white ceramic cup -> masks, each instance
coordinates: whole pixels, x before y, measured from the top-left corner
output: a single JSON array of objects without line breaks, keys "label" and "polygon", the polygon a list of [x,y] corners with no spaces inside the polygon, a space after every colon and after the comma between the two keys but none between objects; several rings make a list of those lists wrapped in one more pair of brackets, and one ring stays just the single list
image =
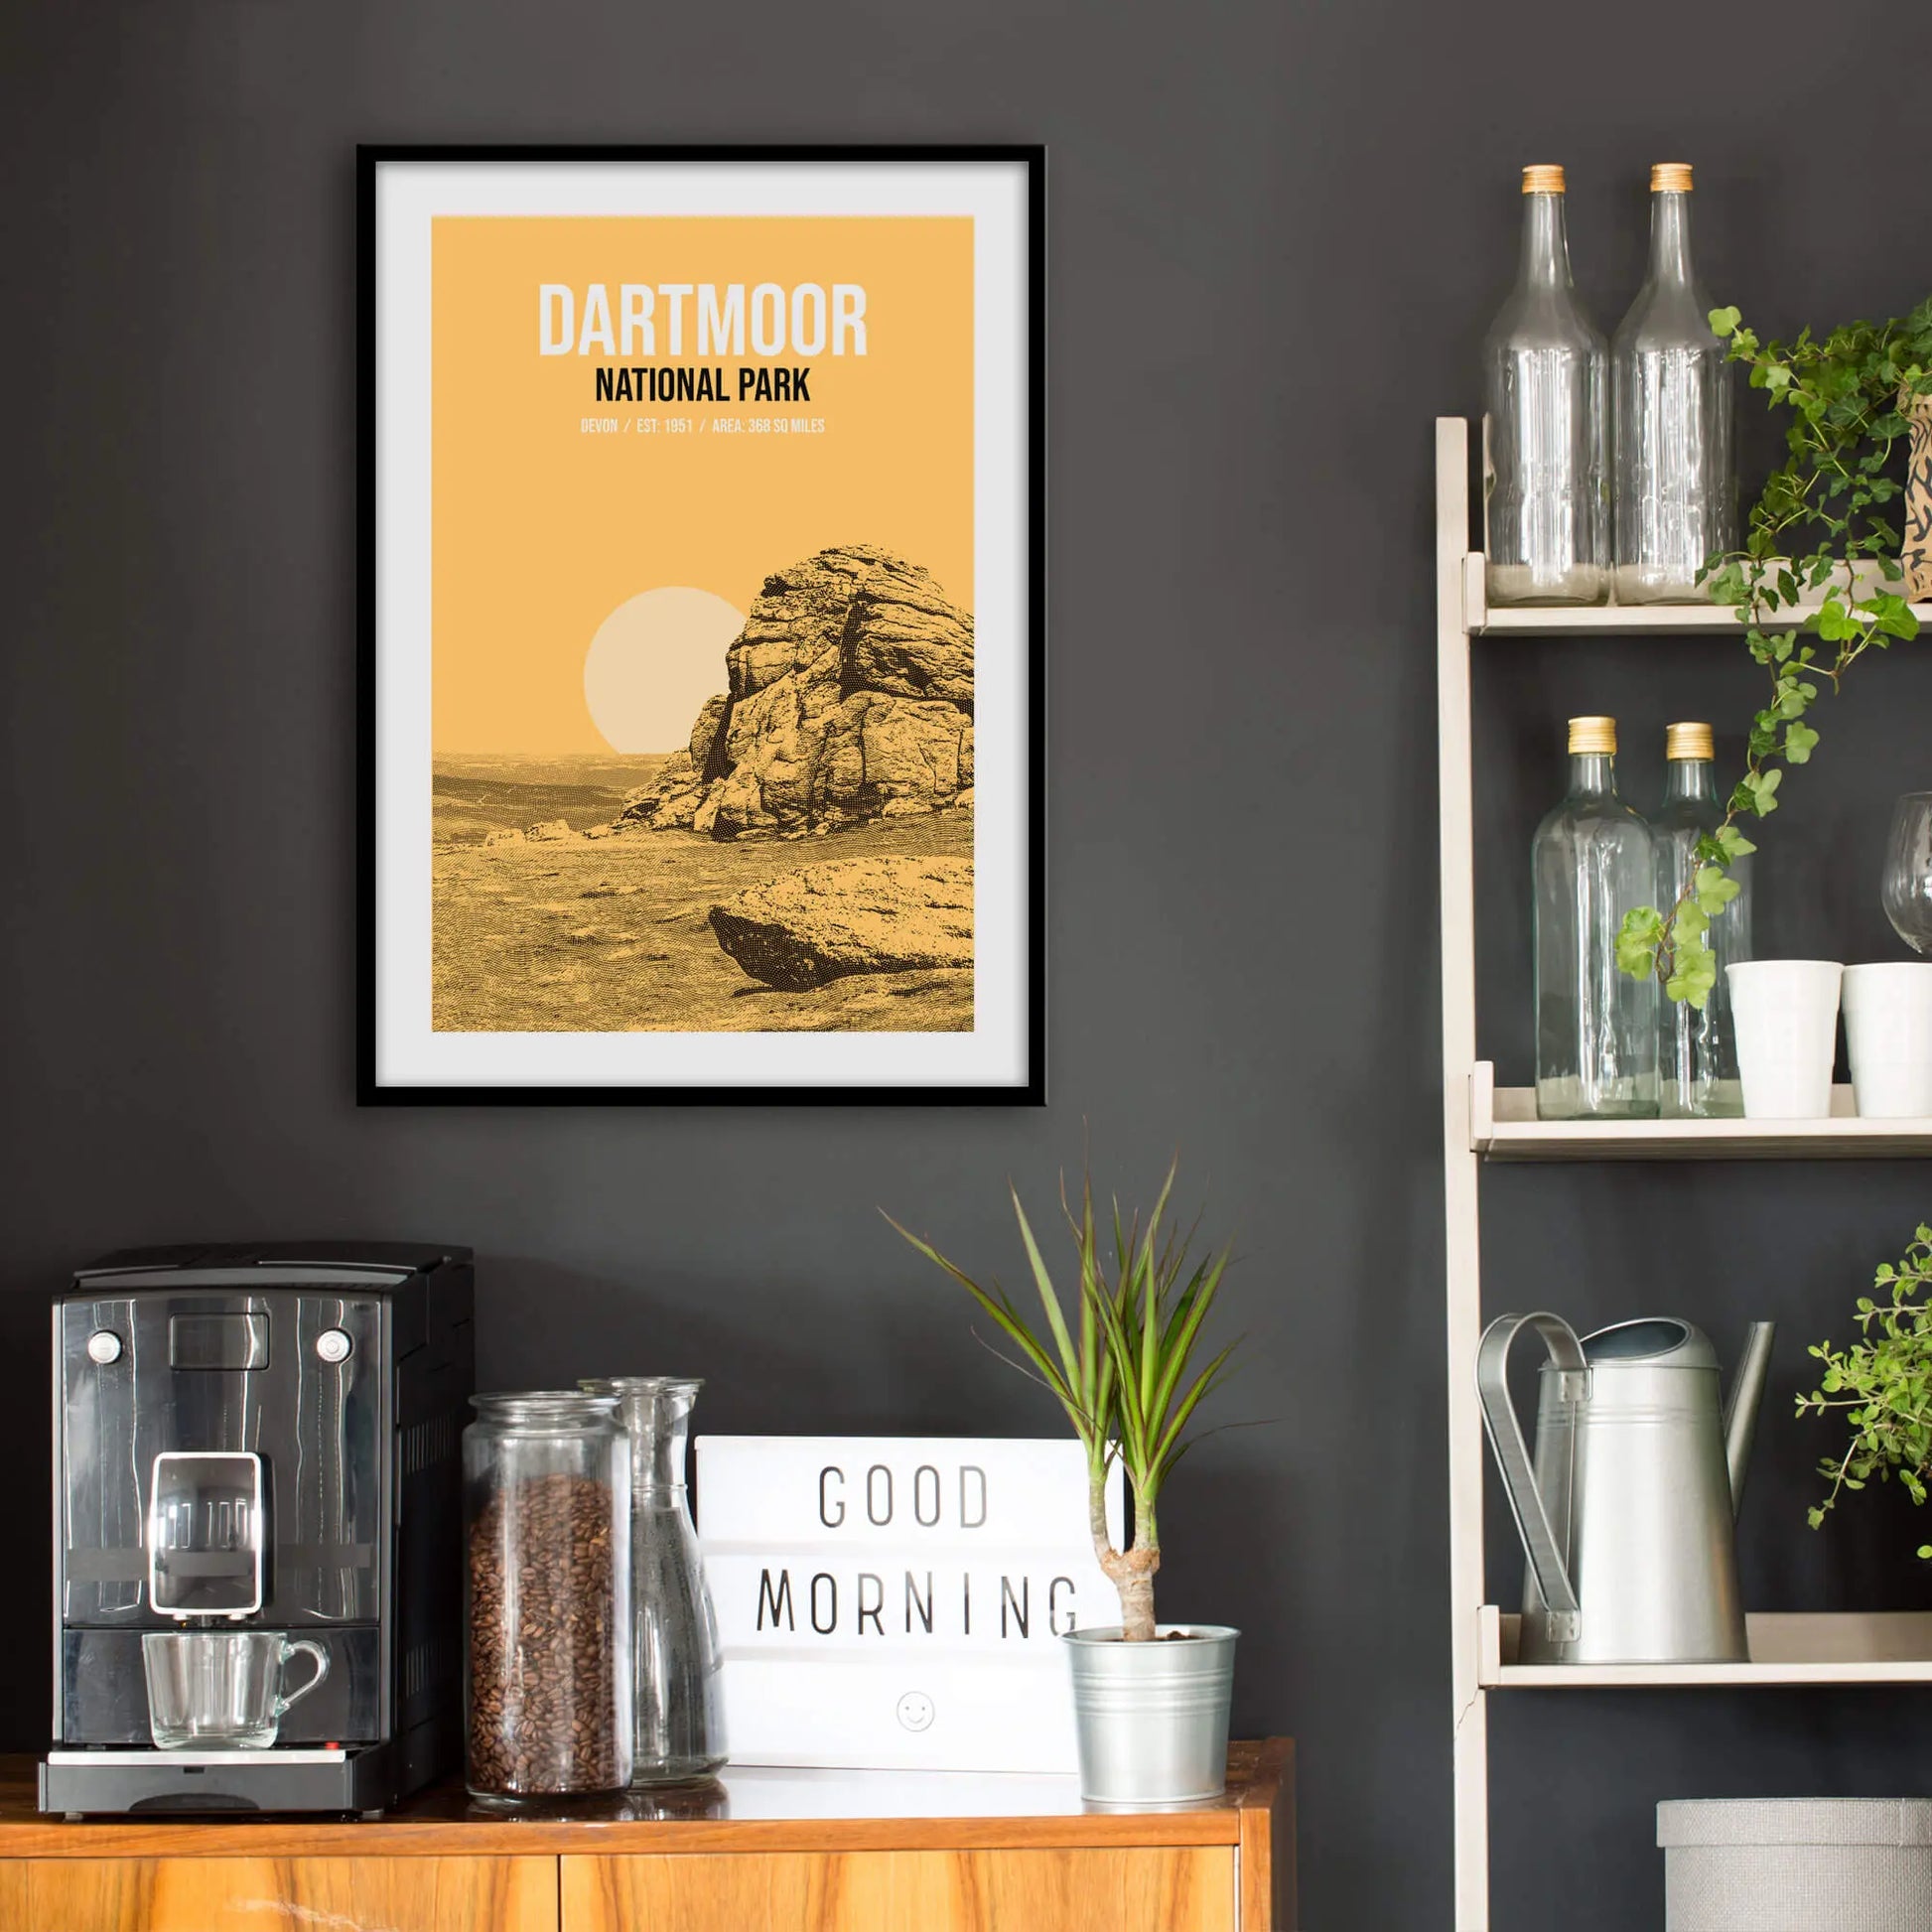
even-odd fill
[{"label": "white ceramic cup", "polygon": [[1849,1053],[1859,1115],[1869,1118],[1932,1117],[1932,961],[1907,961],[1848,966],[1843,977],[1843,1001]]},{"label": "white ceramic cup", "polygon": [[1830,1115],[1839,1000],[1844,967],[1838,962],[1795,960],[1737,962],[1726,969],[1746,1118],[1812,1120]]}]

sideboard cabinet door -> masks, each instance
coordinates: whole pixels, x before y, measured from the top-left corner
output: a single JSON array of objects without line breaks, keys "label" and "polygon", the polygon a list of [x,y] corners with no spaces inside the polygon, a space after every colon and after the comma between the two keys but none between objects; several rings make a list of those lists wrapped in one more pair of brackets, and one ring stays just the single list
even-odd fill
[{"label": "sideboard cabinet door", "polygon": [[620,1856],[562,1859],[562,1932],[1236,1932],[1236,1857],[1228,1847]]},{"label": "sideboard cabinet door", "polygon": [[554,1858],[329,1858],[282,1860],[189,1857],[166,1859],[61,1859],[0,1861],[0,1927],[41,1932],[558,1932],[557,1867]]}]

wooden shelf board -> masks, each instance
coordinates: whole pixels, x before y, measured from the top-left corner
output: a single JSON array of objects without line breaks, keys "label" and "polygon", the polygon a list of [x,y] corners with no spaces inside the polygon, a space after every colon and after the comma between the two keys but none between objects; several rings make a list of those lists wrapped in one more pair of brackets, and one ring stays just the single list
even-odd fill
[{"label": "wooden shelf board", "polygon": [[1541,1122],[1537,1117],[1534,1088],[1496,1088],[1490,1062],[1478,1062],[1470,1080],[1471,1147],[1491,1161],[1900,1158],[1932,1158],[1932,1118],[1863,1119],[1856,1115],[1852,1087],[1835,1086],[1830,1118],[1787,1121],[1752,1119]]},{"label": "wooden shelf board", "polygon": [[[1471,635],[1529,637],[1612,635],[1737,634],[1740,622],[1731,607],[1709,604],[1619,606],[1492,606],[1486,599],[1485,558],[1472,552],[1464,560],[1464,605],[1466,625]],[[1776,619],[1767,628],[1793,628],[1821,602],[1815,599]],[[1911,606],[1922,625],[1932,627],[1932,603]],[[1872,576],[1872,588],[1887,588],[1881,578]]]},{"label": "wooden shelf board", "polygon": [[782,1770],[729,1765],[715,1787],[684,1787],[663,1794],[577,1799],[564,1811],[509,1815],[482,1810],[455,1781],[433,1786],[376,1821],[219,1814],[202,1817],[147,1814],[71,1821],[39,1813],[35,1759],[0,1755],[0,1859],[241,1857],[259,1859],[757,1853],[1237,1845],[1254,1829],[1250,1811],[1273,1811],[1294,1786],[1294,1746],[1287,1738],[1230,1743],[1227,1787],[1221,1799],[1183,1808],[1098,1809],[1083,1804],[1075,1776],[887,1771]]},{"label": "wooden shelf board", "polygon": [[1739,1664],[1522,1665],[1514,1662],[1520,1618],[1487,1604],[1480,1608],[1479,1680],[1485,1689],[1772,1688],[1810,1685],[1870,1686],[1932,1683],[1932,1612],[1823,1613],[1759,1612],[1746,1615],[1750,1662]]}]

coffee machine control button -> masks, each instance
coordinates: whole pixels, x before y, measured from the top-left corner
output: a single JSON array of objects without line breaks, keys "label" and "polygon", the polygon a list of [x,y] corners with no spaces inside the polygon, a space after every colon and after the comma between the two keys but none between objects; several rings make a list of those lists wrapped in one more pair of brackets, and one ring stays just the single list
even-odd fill
[{"label": "coffee machine control button", "polygon": [[122,1338],[112,1330],[102,1329],[94,1332],[89,1336],[85,1345],[87,1355],[94,1364],[102,1366],[113,1364],[121,1358],[123,1351]]},{"label": "coffee machine control button", "polygon": [[315,1349],[319,1358],[326,1363],[338,1364],[344,1361],[350,1355],[352,1348],[351,1338],[344,1329],[333,1327],[322,1331],[316,1338]]}]

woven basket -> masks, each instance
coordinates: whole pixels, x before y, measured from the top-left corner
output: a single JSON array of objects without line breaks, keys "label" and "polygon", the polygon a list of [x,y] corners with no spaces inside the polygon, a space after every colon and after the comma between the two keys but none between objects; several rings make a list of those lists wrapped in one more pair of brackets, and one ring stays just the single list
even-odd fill
[{"label": "woven basket", "polygon": [[1797,1800],[1668,1801],[1658,1805],[1657,1840],[1666,1853],[1666,1932],[1923,1932],[1932,1927],[1932,1799]]},{"label": "woven basket", "polygon": [[1904,512],[1902,560],[1905,576],[1904,595],[1913,602],[1932,601],[1932,395],[1920,398],[1910,415],[1911,428]]}]

